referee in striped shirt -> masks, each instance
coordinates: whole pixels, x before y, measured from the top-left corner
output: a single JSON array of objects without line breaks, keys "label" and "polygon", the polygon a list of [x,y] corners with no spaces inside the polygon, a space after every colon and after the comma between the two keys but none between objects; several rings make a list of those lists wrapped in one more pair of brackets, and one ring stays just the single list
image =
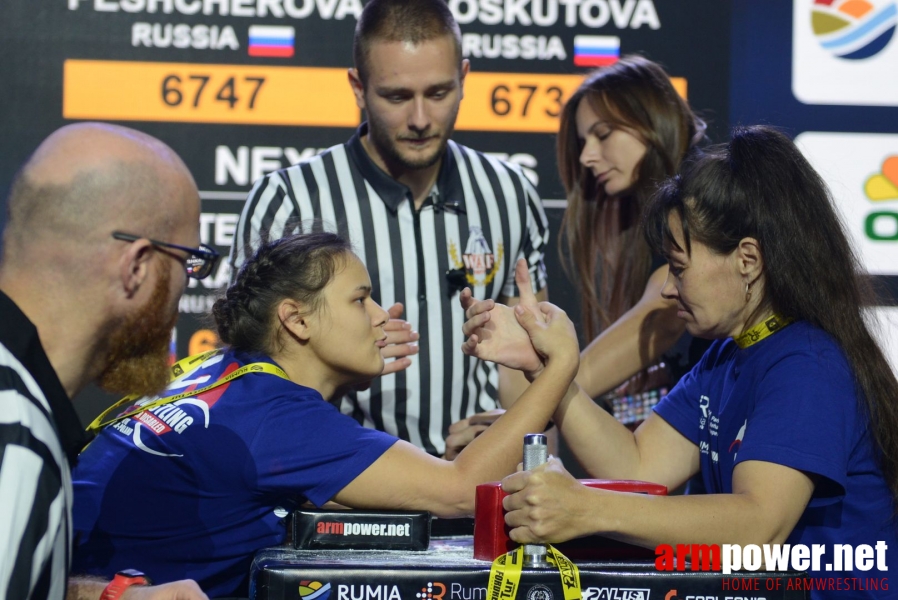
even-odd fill
[{"label": "referee in striped shirt", "polygon": [[[385,357],[398,357],[366,391],[349,392],[341,398],[341,410],[367,426],[389,432],[436,455],[444,455],[449,425],[478,413],[510,404],[527,383],[518,374],[461,354],[463,314],[457,299],[462,287],[471,287],[477,299],[492,298],[511,305],[517,301],[513,267],[518,257],[527,260],[539,300],[546,298],[543,256],[548,237],[547,223],[537,192],[517,167],[450,141],[470,64],[461,58],[460,31],[444,0],[373,0],[366,5],[357,24],[354,42],[355,68],[348,71],[351,88],[368,119],[346,143],[332,147],[317,157],[271,174],[255,183],[242,213],[231,252],[232,277],[260,243],[289,234],[315,218],[351,241],[374,281],[374,298],[397,318],[402,312],[417,334],[418,357],[408,360],[416,337],[393,322]],[[456,438],[463,446],[478,429],[461,423]]]},{"label": "referee in striped shirt", "polygon": [[149,136],[127,128],[95,124],[77,124],[62,128],[42,143],[14,180],[8,200],[0,276],[0,600],[74,600],[114,600],[127,594],[126,600],[208,600],[192,580],[157,586],[127,587],[146,580],[117,574],[113,582],[68,577],[72,544],[72,487],[70,469],[88,439],[69,400],[93,380],[111,392],[155,393],[168,383],[167,351],[170,332],[177,315],[177,303],[194,257],[215,258],[198,247],[199,197],[188,169],[168,146]]}]

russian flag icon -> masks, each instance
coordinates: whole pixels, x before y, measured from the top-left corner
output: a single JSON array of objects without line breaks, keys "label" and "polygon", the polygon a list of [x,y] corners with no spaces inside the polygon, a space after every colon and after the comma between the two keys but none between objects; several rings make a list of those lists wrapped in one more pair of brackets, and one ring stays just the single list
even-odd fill
[{"label": "russian flag icon", "polygon": [[574,62],[575,66],[594,67],[611,65],[619,60],[620,50],[620,38],[616,36],[601,36],[575,35],[574,40]]},{"label": "russian flag icon", "polygon": [[255,57],[271,57],[288,58],[294,56],[294,49],[295,29],[291,26],[278,26],[250,25],[249,30],[249,38],[248,55]]}]

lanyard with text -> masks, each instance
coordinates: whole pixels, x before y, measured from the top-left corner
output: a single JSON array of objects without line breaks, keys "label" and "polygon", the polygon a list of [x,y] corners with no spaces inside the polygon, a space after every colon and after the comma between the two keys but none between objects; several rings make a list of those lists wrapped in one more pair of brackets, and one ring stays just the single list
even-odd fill
[{"label": "lanyard with text", "polygon": [[[487,600],[515,600],[520,581],[524,556],[524,547],[520,546],[515,550],[502,555],[495,559],[491,566],[487,591]],[[581,593],[579,571],[576,565],[551,545],[547,545],[547,561],[558,569],[561,579],[565,600],[581,600]]]},{"label": "lanyard with text", "polygon": [[742,350],[774,334],[791,323],[793,319],[775,314],[773,314],[760,323],[734,338],[735,342]]},{"label": "lanyard with text", "polygon": [[[228,383],[247,373],[265,373],[275,375],[284,379],[290,379],[282,369],[272,364],[258,362],[245,365],[209,385],[189,391],[158,399],[103,422],[107,415],[141,397],[137,395],[130,395],[121,399],[98,416],[87,428],[89,432],[95,434],[108,425],[148,410],[186,398],[198,395]],[[171,367],[172,381],[188,372],[188,368],[197,367],[210,358],[221,352],[221,350],[213,350],[182,359]]]}]

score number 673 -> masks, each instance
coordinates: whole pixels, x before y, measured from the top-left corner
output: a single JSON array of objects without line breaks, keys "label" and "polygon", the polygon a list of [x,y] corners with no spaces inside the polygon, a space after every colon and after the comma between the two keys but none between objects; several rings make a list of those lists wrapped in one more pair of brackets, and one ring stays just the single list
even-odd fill
[{"label": "score number 673", "polygon": [[515,85],[498,84],[491,89],[490,104],[492,112],[497,116],[503,117],[509,115],[523,117],[542,115],[556,119],[560,114],[564,103],[564,91],[559,87],[554,85],[543,87],[538,85],[522,83]]}]

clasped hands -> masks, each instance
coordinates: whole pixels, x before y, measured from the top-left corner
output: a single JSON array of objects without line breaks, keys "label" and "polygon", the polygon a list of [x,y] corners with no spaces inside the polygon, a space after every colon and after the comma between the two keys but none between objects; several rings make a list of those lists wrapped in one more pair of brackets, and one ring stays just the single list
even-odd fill
[{"label": "clasped hands", "polygon": [[579,350],[573,327],[563,310],[547,302],[538,302],[532,288],[526,260],[521,259],[516,263],[515,278],[519,291],[519,303],[513,307],[505,306],[490,299],[478,301],[473,298],[470,289],[466,288],[460,293],[460,302],[465,311],[466,321],[463,326],[463,331],[467,339],[461,347],[465,354],[521,371],[532,381],[540,374],[550,358],[556,352],[569,359],[572,350],[578,358]]},{"label": "clasped hands", "polygon": [[[468,337],[461,348],[465,354],[497,363],[509,368],[522,371],[531,382],[540,375],[551,358],[570,363],[575,371],[579,361],[579,348],[573,325],[562,310],[548,302],[538,302],[533,292],[527,263],[522,259],[516,263],[515,278],[519,293],[519,303],[512,307],[490,300],[475,300],[467,287],[461,292],[460,301],[465,313],[463,332]],[[446,442],[445,459],[452,460],[474,439],[504,413],[502,408],[473,415],[451,424]]]},{"label": "clasped hands", "polygon": [[[558,360],[571,369],[570,376],[572,380],[579,365],[579,345],[573,325],[562,310],[547,302],[538,302],[533,292],[526,262],[520,259],[516,265],[515,276],[520,302],[512,308],[489,300],[475,301],[469,289],[462,290],[460,299],[467,319],[462,329],[467,337],[462,349],[465,354],[523,371],[530,381],[537,379],[552,360]],[[508,495],[503,501],[511,539],[520,543],[561,541],[582,535],[580,528],[590,519],[585,507],[584,488],[554,457],[549,462],[531,471],[520,471],[505,478],[501,484]],[[472,416],[451,426],[447,440],[447,458],[451,458],[450,449],[457,445],[463,447],[505,412],[500,409]]]},{"label": "clasped hands", "polygon": [[[526,260],[521,259],[516,263],[515,278],[520,292],[519,303],[513,308],[490,299],[479,301],[474,299],[470,288],[465,288],[460,295],[460,302],[465,312],[466,321],[462,328],[467,339],[462,346],[463,353],[522,371],[531,381],[539,375],[554,348],[564,341],[562,336],[547,333],[549,329],[559,329],[569,322],[563,310],[547,302],[538,302],[533,292]],[[404,307],[400,302],[387,309],[391,319],[383,326],[388,339],[381,353],[386,361],[382,375],[398,372],[411,365],[410,356],[417,354],[419,334],[411,329],[411,325],[400,318]]]}]

